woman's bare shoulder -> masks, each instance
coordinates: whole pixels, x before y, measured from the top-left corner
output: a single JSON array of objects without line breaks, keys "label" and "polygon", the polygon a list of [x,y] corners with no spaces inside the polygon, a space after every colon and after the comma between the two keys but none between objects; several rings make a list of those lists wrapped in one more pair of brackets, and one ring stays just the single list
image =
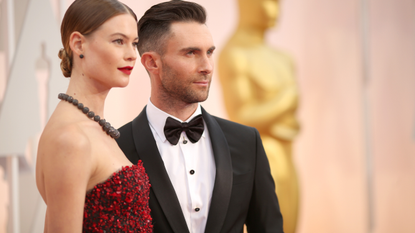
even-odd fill
[{"label": "woman's bare shoulder", "polygon": [[[87,118],[86,121],[80,117],[67,111],[62,111],[58,108],[50,118],[40,138],[39,142],[37,158],[37,167],[44,176],[47,172],[50,175],[57,175],[63,172],[69,172],[68,169],[78,169],[89,174],[92,169],[93,163],[91,153],[91,137],[86,132],[84,125],[89,123]],[[66,166],[70,163],[70,167]]]},{"label": "woman's bare shoulder", "polygon": [[56,115],[52,115],[42,134],[39,142],[37,158],[37,184],[40,192],[46,203],[49,203],[47,196],[61,196],[62,189],[67,193],[73,192],[66,190],[69,188],[74,189],[74,192],[85,193],[87,184],[92,173],[94,164],[92,159],[90,138],[85,132],[82,126],[84,121],[69,117],[60,117]]},{"label": "woman's bare shoulder", "polygon": [[58,154],[66,153],[73,154],[77,151],[81,151],[88,152],[90,148],[90,140],[88,136],[82,128],[81,124],[77,122],[56,122],[52,120],[48,124],[45,128],[41,136],[39,143],[39,150],[49,154],[49,153]]}]

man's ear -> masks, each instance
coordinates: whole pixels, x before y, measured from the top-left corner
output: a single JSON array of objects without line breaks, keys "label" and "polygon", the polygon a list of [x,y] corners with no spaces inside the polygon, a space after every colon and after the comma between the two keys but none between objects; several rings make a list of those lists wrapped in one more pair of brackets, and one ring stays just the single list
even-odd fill
[{"label": "man's ear", "polygon": [[75,57],[79,57],[80,54],[84,54],[85,47],[84,45],[85,41],[85,37],[80,33],[76,31],[70,35],[69,41],[69,45],[73,53],[74,58]]},{"label": "man's ear", "polygon": [[154,52],[145,52],[141,57],[141,62],[142,64],[148,72],[152,74],[157,75],[160,73],[161,63],[160,55],[158,53]]}]

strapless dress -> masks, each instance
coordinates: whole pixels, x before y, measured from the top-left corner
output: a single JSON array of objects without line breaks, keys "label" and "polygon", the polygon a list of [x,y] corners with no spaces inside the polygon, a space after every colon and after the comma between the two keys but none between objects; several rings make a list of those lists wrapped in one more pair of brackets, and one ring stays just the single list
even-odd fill
[{"label": "strapless dress", "polygon": [[96,185],[92,190],[87,192],[85,200],[83,227],[83,232],[98,232],[102,233],[123,232],[132,232],[149,233],[153,232],[152,219],[150,215],[149,200],[150,185],[149,180],[141,161],[136,165],[122,167],[119,171],[113,173],[111,177],[105,181]]}]

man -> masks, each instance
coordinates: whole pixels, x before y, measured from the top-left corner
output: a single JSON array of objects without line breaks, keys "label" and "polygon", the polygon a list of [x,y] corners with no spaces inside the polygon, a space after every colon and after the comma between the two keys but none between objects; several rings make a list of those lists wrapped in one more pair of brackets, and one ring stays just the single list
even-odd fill
[{"label": "man", "polygon": [[[213,57],[214,45],[212,37],[205,23],[206,15],[204,8],[195,3],[183,1],[171,1],[155,5],[148,10],[138,23],[139,42],[138,47],[142,63],[149,74],[151,82],[151,95],[148,103],[139,116],[119,129],[121,136],[117,142],[131,162],[136,163],[141,159],[151,182],[150,205],[155,233],[163,233],[174,232],[179,233],[190,232],[195,233],[210,232],[242,232],[245,223],[249,232],[282,232],[282,219],[268,162],[257,130],[210,115],[198,104],[207,99],[214,65]],[[179,129],[175,125],[184,127]]]}]

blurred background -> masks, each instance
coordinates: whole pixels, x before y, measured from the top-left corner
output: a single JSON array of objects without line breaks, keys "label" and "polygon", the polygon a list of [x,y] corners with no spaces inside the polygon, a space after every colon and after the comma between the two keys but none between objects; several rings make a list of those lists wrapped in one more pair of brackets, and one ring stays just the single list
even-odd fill
[{"label": "blurred background", "polygon": [[[415,0],[280,0],[280,14],[275,27],[267,31],[266,43],[291,55],[295,65],[295,78],[298,85],[299,101],[297,116],[302,128],[294,141],[292,158],[298,173],[300,198],[297,228],[297,233],[415,233]],[[58,101],[58,93],[65,92],[68,80],[60,73],[58,51],[62,46],[60,40],[60,22],[71,0],[0,0],[0,233],[16,233],[43,232],[45,205],[37,190],[34,177],[37,141],[48,118]],[[137,62],[127,88],[111,90],[106,103],[105,116],[116,128],[135,118],[147,102],[150,94],[149,78],[141,64]],[[194,0],[206,8],[208,15],[208,25],[216,44],[216,61],[225,44],[236,28],[238,19],[237,0]],[[228,119],[223,99],[223,90],[216,70],[214,75],[209,99],[201,105],[210,113]],[[155,0],[124,0],[140,18],[150,6],[162,2]]]}]

